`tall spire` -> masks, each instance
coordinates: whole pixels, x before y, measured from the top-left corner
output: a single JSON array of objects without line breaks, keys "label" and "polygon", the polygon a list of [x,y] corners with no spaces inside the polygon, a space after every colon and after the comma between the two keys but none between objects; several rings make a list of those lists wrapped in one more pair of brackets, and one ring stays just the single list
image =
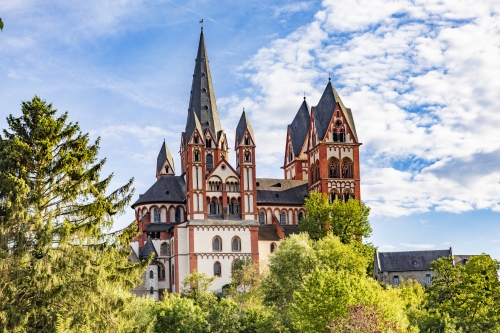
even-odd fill
[{"label": "tall spire", "polygon": [[203,28],[201,31],[198,50],[193,77],[188,113],[194,111],[204,132],[208,128],[216,138],[218,140],[220,135],[221,127],[216,102],[211,76],[210,71],[208,58],[205,44]]},{"label": "tall spire", "polygon": [[243,110],[243,111],[236,129],[235,144],[236,147],[240,145],[243,139],[244,135],[247,129],[253,143],[255,144],[255,139],[253,130],[249,120],[244,109]]}]

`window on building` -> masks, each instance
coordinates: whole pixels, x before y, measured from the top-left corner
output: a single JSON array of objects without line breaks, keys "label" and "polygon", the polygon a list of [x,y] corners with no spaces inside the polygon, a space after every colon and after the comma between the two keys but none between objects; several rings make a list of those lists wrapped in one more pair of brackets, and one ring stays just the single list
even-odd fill
[{"label": "window on building", "polygon": [[159,210],[157,208],[153,208],[153,213],[154,221],[152,222],[157,223],[161,222],[160,221],[160,217]]},{"label": "window on building", "polygon": [[229,210],[229,214],[231,215],[235,215],[235,216],[239,214],[239,205],[236,199],[234,198],[232,198],[230,203]]},{"label": "window on building", "polygon": [[336,192],[332,192],[331,194],[330,192],[330,203],[332,203],[336,200],[338,199],[338,194]]},{"label": "window on building", "polygon": [[150,287],[150,295],[153,295],[154,293],[154,288],[152,287]]},{"label": "window on building", "polygon": [[153,270],[150,270],[150,274],[149,275],[150,279],[154,279],[154,274]]},{"label": "window on building", "polygon": [[181,222],[181,212],[180,207],[177,207],[175,213],[175,222]]},{"label": "window on building", "polygon": [[169,166],[165,166],[165,173],[169,173]]},{"label": "window on building", "polygon": [[342,178],[353,178],[353,163],[351,159],[347,157],[346,157],[342,159]]},{"label": "window on building", "polygon": [[160,247],[160,255],[163,256],[169,256],[170,254],[169,248],[169,244],[167,243],[162,243]]},{"label": "window on building", "polygon": [[247,162],[251,162],[251,156],[250,152],[246,151],[248,152],[245,152],[244,157],[244,161]]},{"label": "window on building", "polygon": [[270,252],[273,253],[274,252],[276,248],[276,244],[275,243],[271,243],[270,248]]},{"label": "window on building", "polygon": [[211,148],[212,146],[212,140],[210,139],[206,139],[206,148]]},{"label": "window on building", "polygon": [[171,279],[173,285],[175,282],[175,265],[172,265],[171,268],[172,269],[171,272]]},{"label": "window on building", "polygon": [[212,199],[210,203],[210,214],[212,215],[216,215],[217,213],[218,204],[218,200],[216,198],[212,198]]},{"label": "window on building", "polygon": [[214,267],[214,276],[221,277],[221,266],[220,262],[215,262]]},{"label": "window on building", "polygon": [[340,163],[338,159],[334,157],[333,157],[329,159],[329,178],[339,178],[340,170]]},{"label": "window on building", "polygon": [[213,155],[211,154],[207,154],[206,159],[206,170],[207,172],[211,172],[213,169]]},{"label": "window on building", "polygon": [[345,132],[344,128],[342,128],[340,129],[339,140],[341,142],[345,142]]},{"label": "window on building", "polygon": [[247,136],[244,141],[245,146],[246,145],[250,145],[250,140]]},{"label": "window on building", "polygon": [[287,225],[287,215],[285,211],[281,212],[280,216],[280,220],[281,224],[285,225],[286,223]]},{"label": "window on building", "polygon": [[213,240],[213,251],[222,251],[222,241],[220,237],[219,236],[215,236]]},{"label": "window on building", "polygon": [[343,195],[343,200],[344,202],[348,202],[350,199],[354,197],[352,193],[351,194],[350,190],[345,190],[344,194]]},{"label": "window on building", "polygon": [[301,221],[304,217],[303,211],[302,213],[301,211],[298,215],[298,221]]},{"label": "window on building", "polygon": [[393,284],[395,285],[399,285],[399,277],[400,276],[396,275],[394,276],[393,277]]},{"label": "window on building", "polygon": [[241,251],[241,242],[240,238],[236,236],[236,237],[233,238],[232,243],[232,251]]},{"label": "window on building", "polygon": [[201,160],[200,156],[200,152],[198,151],[194,151],[194,162],[200,162]]},{"label": "window on building", "polygon": [[265,214],[262,210],[259,214],[259,223],[261,224],[265,224]]},{"label": "window on building", "polygon": [[159,263],[158,262],[157,268],[158,266],[158,279],[161,280],[165,280],[165,268],[163,264]]},{"label": "window on building", "polygon": [[425,284],[427,285],[431,285],[431,274],[426,274],[425,279]]},{"label": "window on building", "polygon": [[195,144],[198,144],[199,142],[199,137],[197,135],[193,138],[195,139],[193,140]]}]

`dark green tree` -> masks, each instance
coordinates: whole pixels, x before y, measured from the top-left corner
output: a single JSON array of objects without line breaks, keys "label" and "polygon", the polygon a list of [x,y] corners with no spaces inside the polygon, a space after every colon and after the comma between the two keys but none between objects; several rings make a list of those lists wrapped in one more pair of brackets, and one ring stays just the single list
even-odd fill
[{"label": "dark green tree", "polygon": [[369,237],[372,231],[368,218],[370,210],[370,208],[363,203],[355,199],[351,199],[346,202],[339,200],[334,200],[331,204],[327,195],[323,193],[311,192],[305,203],[306,215],[299,223],[300,230],[308,233],[312,240],[316,240],[320,239],[326,235],[328,231],[332,231],[334,235],[338,236],[344,244],[350,243],[355,239],[359,239],[362,237]]},{"label": "dark green tree", "polygon": [[118,232],[110,233],[113,223],[113,217],[122,212],[129,204],[132,194],[132,181],[113,191],[108,190],[112,175],[101,179],[100,174],[106,159],[98,160],[99,140],[90,144],[89,136],[81,132],[78,123],[68,122],[68,113],[57,116],[57,110],[36,96],[32,100],[22,103],[22,114],[19,118],[11,115],[7,118],[8,128],[0,139],[0,330],[7,332],[52,332],[56,331],[89,332],[120,332],[127,320],[133,320],[133,313],[123,310],[130,300],[126,292],[138,282],[145,263],[132,264],[128,262],[130,240],[136,234],[136,226],[132,225]]}]

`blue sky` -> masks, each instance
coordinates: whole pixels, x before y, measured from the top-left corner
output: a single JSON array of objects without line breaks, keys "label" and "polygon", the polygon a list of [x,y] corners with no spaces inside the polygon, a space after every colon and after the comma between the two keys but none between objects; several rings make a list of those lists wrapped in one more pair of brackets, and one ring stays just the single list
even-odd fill
[{"label": "blue sky", "polygon": [[[281,177],[286,128],[299,108],[304,91],[311,106],[316,104],[327,82],[329,72],[346,106],[352,108],[359,137],[363,144],[361,149],[362,198],[372,209],[371,221],[374,231],[370,240],[383,251],[454,248],[454,253],[469,254],[488,253],[500,260],[500,111],[500,26],[498,1],[434,1],[418,0],[370,1],[366,0],[340,1],[167,1],[113,0],[61,1],[0,0],[0,15],[6,26],[0,34],[0,127],[4,128],[7,114],[20,114],[20,103],[36,94],[50,102],[60,111],[69,111],[71,120],[80,122],[82,130],[102,139],[101,156],[108,158],[105,173],[115,172],[114,188],[135,177],[136,197],[154,183],[156,156],[165,138],[177,162],[180,134],[184,128],[195,55],[199,36],[199,19],[204,19],[209,58],[222,125],[231,142],[243,107],[247,110],[257,136],[258,177]],[[115,221],[117,229],[131,222],[134,214],[132,210]]]}]

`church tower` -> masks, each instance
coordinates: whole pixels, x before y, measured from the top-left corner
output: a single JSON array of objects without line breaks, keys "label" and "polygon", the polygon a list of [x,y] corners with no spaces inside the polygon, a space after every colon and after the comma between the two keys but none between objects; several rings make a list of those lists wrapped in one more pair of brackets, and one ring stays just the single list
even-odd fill
[{"label": "church tower", "polygon": [[180,149],[181,155],[182,171],[185,175],[186,183],[186,197],[188,220],[197,219],[207,219],[207,214],[205,202],[206,188],[205,178],[221,160],[228,157],[228,148],[226,136],[221,127],[210,71],[203,30],[203,27],[201,31],[193,78],[185,132],[181,135],[181,145]]},{"label": "church tower", "polygon": [[304,100],[291,124],[287,127],[287,135],[285,152],[284,167],[285,179],[306,180],[308,179],[307,146],[307,141],[310,122],[310,108],[304,96]]},{"label": "church tower", "polygon": [[308,177],[308,183],[309,191],[317,191],[329,194],[331,201],[336,198],[346,200],[353,197],[361,201],[360,182],[359,153],[359,144],[351,109],[345,107],[337,92],[329,79],[327,86],[317,106],[312,108],[307,143]]},{"label": "church tower", "polygon": [[236,164],[237,168],[236,169],[239,174],[240,178],[241,206],[241,214],[242,220],[257,220],[257,195],[255,183],[256,177],[256,171],[255,136],[249,120],[244,110],[237,126],[235,138]]}]

